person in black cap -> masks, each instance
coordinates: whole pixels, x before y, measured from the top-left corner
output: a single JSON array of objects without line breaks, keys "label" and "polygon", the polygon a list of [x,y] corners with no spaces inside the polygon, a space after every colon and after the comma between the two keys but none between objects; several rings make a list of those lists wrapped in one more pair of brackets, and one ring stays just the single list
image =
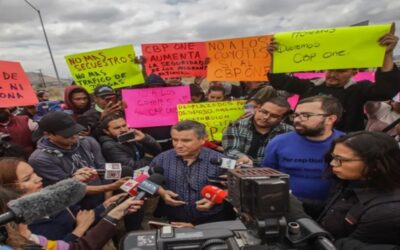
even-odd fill
[{"label": "person in black cap", "polygon": [[94,99],[95,103],[94,107],[85,112],[83,115],[78,118],[77,122],[83,126],[84,126],[86,131],[92,136],[97,139],[101,133],[98,129],[99,123],[101,119],[109,114],[119,111],[122,111],[123,107],[122,102],[117,100],[117,96],[113,89],[109,86],[105,85],[100,85],[95,88],[94,93]]},{"label": "person in black cap", "polygon": [[29,163],[34,169],[35,173],[42,177],[44,186],[50,185],[64,179],[81,175],[83,181],[87,181],[88,186],[87,191],[88,196],[79,204],[85,209],[91,209],[101,204],[104,200],[104,193],[118,189],[126,180],[126,178],[117,181],[111,184],[103,184],[96,174],[96,169],[104,169],[105,162],[100,146],[94,138],[85,136],[78,136],[79,132],[86,128],[75,122],[71,116],[61,111],[55,111],[49,113],[42,118],[39,124],[39,129],[43,131],[44,135],[37,143],[37,148],[32,154],[29,159]]}]

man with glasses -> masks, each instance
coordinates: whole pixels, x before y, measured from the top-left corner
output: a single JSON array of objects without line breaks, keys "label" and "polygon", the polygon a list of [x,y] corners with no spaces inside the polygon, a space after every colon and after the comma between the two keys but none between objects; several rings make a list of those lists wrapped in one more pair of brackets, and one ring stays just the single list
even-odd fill
[{"label": "man with glasses", "polygon": [[225,170],[215,165],[210,163],[210,159],[223,157],[222,154],[202,146],[207,138],[206,130],[204,125],[195,121],[186,120],[179,122],[171,128],[171,135],[173,144],[173,148],[160,154],[154,158],[149,167],[160,167],[164,168],[165,185],[159,190],[160,200],[156,215],[165,217],[171,221],[182,222],[188,222],[194,225],[204,223],[232,219],[231,209],[223,205],[217,205],[206,199],[201,197],[201,190],[208,184],[208,179],[214,179],[225,173]]},{"label": "man with glasses", "polygon": [[333,183],[332,179],[327,177],[326,169],[328,164],[325,160],[325,155],[334,139],[345,134],[333,128],[336,122],[340,120],[342,112],[342,107],[340,103],[336,98],[327,96],[315,96],[303,99],[299,102],[292,116],[295,131],[280,135],[276,137],[267,145],[262,163],[262,167],[270,167],[286,173],[290,175],[290,187],[294,195],[303,200],[312,200],[323,201],[328,197],[329,191]]},{"label": "man with glasses", "polygon": [[78,135],[84,128],[73,120],[72,116],[64,112],[58,111],[53,111],[45,115],[39,123],[39,128],[45,135],[37,142],[37,148],[32,154],[29,159],[29,163],[38,175],[43,178],[43,183],[45,186],[53,184],[61,180],[73,177],[82,181],[86,181],[88,185],[87,188],[87,197],[81,201],[80,205],[85,209],[91,209],[96,207],[104,201],[104,193],[110,191],[117,190],[127,179],[121,179],[111,184],[107,183],[103,184],[103,182],[97,175],[96,169],[104,169],[105,161],[101,151],[100,145],[92,137],[86,136],[81,137]]},{"label": "man with glasses", "polygon": [[222,145],[224,149],[224,154],[236,160],[240,163],[259,166],[264,156],[264,150],[269,141],[277,135],[288,132],[294,129],[281,121],[283,120],[290,110],[290,106],[286,99],[278,97],[274,97],[266,101],[257,107],[254,114],[250,117],[236,121],[229,126],[224,132],[222,141]]},{"label": "man with glasses", "polygon": [[[382,66],[377,69],[375,76],[375,85],[368,81],[353,82],[352,78],[358,71],[354,69],[345,69],[327,70],[325,78],[314,80],[306,80],[284,74],[275,74],[269,73],[268,77],[272,86],[279,90],[285,90],[291,93],[295,93],[300,95],[300,99],[317,95],[328,95],[333,96],[339,99],[344,109],[342,120],[335,126],[339,129],[346,132],[364,130],[365,126],[364,121],[364,104],[368,101],[384,101],[393,98],[400,90],[400,72],[393,61],[393,51],[398,41],[398,37],[394,35],[394,24],[390,32],[378,40],[379,45],[386,47],[386,51]],[[273,42],[268,47],[269,53],[278,53],[279,44]]]}]

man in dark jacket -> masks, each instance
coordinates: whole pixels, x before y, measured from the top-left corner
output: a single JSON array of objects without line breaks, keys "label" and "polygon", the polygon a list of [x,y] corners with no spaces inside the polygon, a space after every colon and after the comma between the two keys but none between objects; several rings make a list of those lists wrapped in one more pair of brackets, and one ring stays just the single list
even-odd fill
[{"label": "man in dark jacket", "polygon": [[[317,95],[330,95],[339,99],[344,109],[342,120],[336,126],[337,129],[347,132],[360,130],[364,130],[365,126],[364,121],[364,104],[368,101],[382,101],[390,99],[396,95],[400,90],[400,72],[393,62],[393,51],[398,41],[398,37],[394,35],[394,30],[385,35],[379,40],[379,44],[386,47],[386,52],[382,67],[377,70],[375,77],[375,85],[368,81],[354,82],[351,78],[358,72],[353,69],[346,69],[328,70],[324,79],[318,79],[314,81],[304,80],[284,74],[275,74],[269,73],[268,77],[273,87],[279,90],[283,90],[300,95],[300,99]],[[272,53],[277,47],[277,43],[272,43],[267,49]]]},{"label": "man in dark jacket", "polygon": [[80,203],[81,207],[85,209],[91,209],[101,204],[104,199],[104,193],[118,189],[127,179],[122,179],[110,184],[104,184],[102,180],[91,174],[96,169],[103,169],[105,164],[104,156],[102,156],[100,146],[93,138],[84,136],[79,138],[78,134],[85,128],[75,122],[71,116],[61,111],[52,111],[42,118],[39,124],[39,128],[44,132],[45,136],[38,141],[37,148],[32,154],[29,159],[29,163],[38,175],[43,178],[43,183],[45,186],[53,184],[61,180],[75,176],[85,170],[84,174],[96,178],[88,180],[87,192],[88,196]]},{"label": "man in dark jacket", "polygon": [[[105,134],[106,135],[101,136],[99,140],[101,145],[103,154],[108,162],[117,162],[130,167],[134,170],[146,166],[151,162],[152,158],[161,152],[161,147],[154,138],[136,129],[132,129],[128,128],[125,119],[121,113],[117,112],[109,115],[104,118],[100,125],[100,127]],[[118,141],[118,136],[128,133],[132,133],[134,139],[122,142],[123,141]]]}]

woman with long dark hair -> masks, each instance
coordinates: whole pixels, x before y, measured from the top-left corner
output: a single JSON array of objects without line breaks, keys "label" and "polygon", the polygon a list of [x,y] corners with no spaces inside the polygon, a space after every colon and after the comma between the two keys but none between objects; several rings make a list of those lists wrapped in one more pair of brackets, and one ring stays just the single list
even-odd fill
[{"label": "woman with long dark hair", "polygon": [[330,170],[340,181],[340,187],[337,192],[327,204],[320,215],[317,221],[337,239],[336,244],[341,250],[351,244],[359,245],[368,244],[385,244],[400,245],[400,148],[396,141],[385,133],[360,131],[343,136],[335,140],[327,155],[327,162],[330,162]]}]

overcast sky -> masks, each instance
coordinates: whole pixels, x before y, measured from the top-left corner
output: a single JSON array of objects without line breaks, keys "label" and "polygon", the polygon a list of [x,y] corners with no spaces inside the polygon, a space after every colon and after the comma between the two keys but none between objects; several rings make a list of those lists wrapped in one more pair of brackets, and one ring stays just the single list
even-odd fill
[{"label": "overcast sky", "polygon": [[[197,41],[257,35],[270,34],[275,32],[317,28],[345,26],[366,20],[373,24],[397,22],[396,33],[400,35],[400,1],[386,0],[291,0],[131,0],[28,0],[40,10],[60,76],[69,79],[70,74],[64,59],[65,55],[128,44],[133,44],[140,55],[140,43],[192,41]],[[0,0],[0,60],[20,61],[26,71],[37,72],[39,68],[46,74],[55,76],[38,15],[24,0]],[[395,54],[400,54],[399,44]]]}]

